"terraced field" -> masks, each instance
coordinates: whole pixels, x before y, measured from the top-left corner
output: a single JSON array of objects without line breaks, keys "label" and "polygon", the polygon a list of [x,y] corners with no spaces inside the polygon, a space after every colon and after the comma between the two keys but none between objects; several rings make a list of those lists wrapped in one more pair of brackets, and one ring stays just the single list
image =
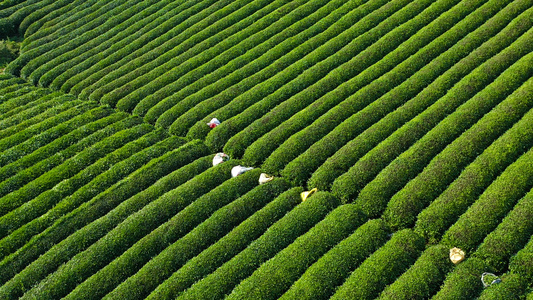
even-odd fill
[{"label": "terraced field", "polygon": [[[20,53],[0,75],[0,299],[499,299],[533,299],[533,2],[529,0],[273,0],[204,0],[192,1],[160,0],[0,0],[0,38],[23,36]],[[465,251],[465,259],[454,265],[448,255],[455,246]],[[230,159],[215,166],[213,159],[219,151],[228,154]],[[237,176],[231,175],[239,165],[254,168]],[[259,185],[262,172],[275,178]],[[218,126],[207,126],[214,117],[221,121]],[[314,190],[306,200],[302,192]]]}]

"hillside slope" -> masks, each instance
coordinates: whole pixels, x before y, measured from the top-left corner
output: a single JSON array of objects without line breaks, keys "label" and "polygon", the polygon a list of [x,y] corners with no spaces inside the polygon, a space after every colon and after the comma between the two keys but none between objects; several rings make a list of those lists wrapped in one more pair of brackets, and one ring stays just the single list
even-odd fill
[{"label": "hillside slope", "polygon": [[[533,294],[532,251],[533,217],[533,2],[526,0],[352,0],[284,0],[158,1],[0,0],[0,38],[19,34],[24,37],[19,55],[0,75],[0,299],[279,299],[522,299]],[[454,265],[447,256],[454,246],[466,252],[466,260]],[[485,272],[496,274],[502,282],[485,288],[480,280]],[[217,152],[227,153],[231,159],[215,166],[212,161]],[[254,168],[238,176],[232,176],[233,168],[240,165]],[[263,185],[258,181],[262,172],[275,177]],[[207,125],[214,117],[222,122],[215,128]],[[304,200],[301,192],[317,191]]]}]

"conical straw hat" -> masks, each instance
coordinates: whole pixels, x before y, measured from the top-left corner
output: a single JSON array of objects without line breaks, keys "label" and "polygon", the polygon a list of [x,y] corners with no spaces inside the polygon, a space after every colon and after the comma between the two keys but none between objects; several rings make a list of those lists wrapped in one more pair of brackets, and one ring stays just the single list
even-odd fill
[{"label": "conical straw hat", "polygon": [[312,190],[303,192],[301,194],[302,202],[306,201],[308,197],[309,197],[316,192],[317,192],[317,188],[313,188]]}]

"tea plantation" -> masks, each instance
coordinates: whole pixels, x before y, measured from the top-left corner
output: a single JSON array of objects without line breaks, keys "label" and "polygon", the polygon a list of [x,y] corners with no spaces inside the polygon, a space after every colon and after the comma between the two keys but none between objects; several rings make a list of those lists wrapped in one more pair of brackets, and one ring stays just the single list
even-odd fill
[{"label": "tea plantation", "polygon": [[[0,66],[0,299],[529,299],[533,298],[533,0],[267,0],[4,0],[0,2],[0,46],[11,45]],[[465,255],[452,263],[450,249],[460,248]],[[215,165],[219,152],[226,153],[230,159]],[[258,181],[263,172],[269,175],[266,184]],[[236,177],[239,166],[250,167]]]}]

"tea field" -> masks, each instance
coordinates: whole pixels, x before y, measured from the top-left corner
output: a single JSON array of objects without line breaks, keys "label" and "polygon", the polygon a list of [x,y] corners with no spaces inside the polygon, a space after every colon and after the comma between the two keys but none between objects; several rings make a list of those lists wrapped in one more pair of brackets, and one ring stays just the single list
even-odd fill
[{"label": "tea field", "polygon": [[[527,0],[130,0],[0,0],[0,46],[21,44],[16,57],[5,55],[0,78],[0,299],[463,299],[533,299],[533,1]],[[452,262],[450,254],[454,247],[464,251],[460,260]],[[213,163],[223,151],[230,159],[218,164]],[[239,165],[249,168],[235,177]],[[264,174],[271,180],[259,183]]]}]

